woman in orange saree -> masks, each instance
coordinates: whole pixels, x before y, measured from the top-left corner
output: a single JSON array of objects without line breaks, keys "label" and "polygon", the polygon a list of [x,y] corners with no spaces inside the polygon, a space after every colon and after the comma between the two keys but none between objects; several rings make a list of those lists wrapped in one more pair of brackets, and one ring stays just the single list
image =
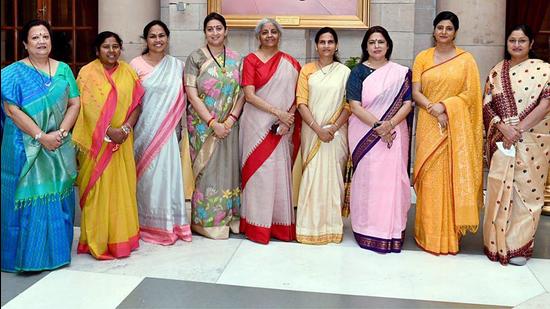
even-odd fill
[{"label": "woman in orange saree", "polygon": [[91,253],[98,260],[128,257],[131,251],[139,247],[139,229],[136,196],[136,171],[133,148],[133,136],[132,129],[136,122],[140,112],[139,106],[144,91],[134,70],[126,62],[118,61],[123,43],[117,34],[106,31],[98,34],[94,44],[98,58],[81,69],[77,79],[77,83],[81,92],[81,105],[80,114],[74,127],[73,140],[79,146],[78,160],[80,167],[77,183],[79,187],[80,205],[82,211],[81,232],[77,253]]},{"label": "woman in orange saree", "polygon": [[436,46],[423,51],[415,59],[413,70],[413,97],[419,108],[416,136],[416,156],[414,168],[414,185],[417,195],[415,230],[415,240],[422,249],[434,254],[456,254],[459,250],[459,240],[467,231],[476,233],[479,222],[478,208],[482,205],[482,106],[478,68],[473,57],[470,53],[454,46],[454,38],[459,27],[458,17],[452,12],[444,11],[437,15],[433,23]]},{"label": "woman in orange saree", "polygon": [[544,191],[548,175],[550,156],[550,64],[538,59],[532,59],[533,55],[530,51],[534,41],[533,31],[526,25],[517,25],[507,36],[507,46],[506,59],[497,64],[490,72],[486,84],[483,110],[485,127],[487,134],[486,154],[490,166],[487,184],[487,195],[483,230],[485,253],[490,260],[505,264],[524,265],[533,253],[534,240],[544,201]]}]

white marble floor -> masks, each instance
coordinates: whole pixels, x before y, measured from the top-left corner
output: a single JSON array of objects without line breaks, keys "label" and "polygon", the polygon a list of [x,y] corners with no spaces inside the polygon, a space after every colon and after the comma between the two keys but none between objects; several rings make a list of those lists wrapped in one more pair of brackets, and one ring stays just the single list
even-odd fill
[{"label": "white marble floor", "polygon": [[[432,301],[531,308],[548,308],[550,296],[550,259],[533,259],[524,267],[504,266],[488,261],[484,255],[460,254],[456,256],[434,256],[421,251],[405,250],[401,253],[383,255],[361,249],[355,243],[350,230],[347,226],[344,243],[337,245],[315,246],[272,241],[269,245],[261,245],[239,238],[217,241],[195,236],[191,243],[181,242],[166,247],[141,242],[139,249],[126,259],[107,261],[97,261],[88,255],[73,255],[72,263],[68,267],[52,272],[6,304],[5,308],[114,308],[146,277],[287,290]],[[80,232],[75,228],[75,243]]]}]

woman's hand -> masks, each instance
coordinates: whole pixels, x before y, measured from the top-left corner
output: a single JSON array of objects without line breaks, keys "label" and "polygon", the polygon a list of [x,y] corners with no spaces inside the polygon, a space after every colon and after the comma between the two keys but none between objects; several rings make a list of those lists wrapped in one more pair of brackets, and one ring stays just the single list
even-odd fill
[{"label": "woman's hand", "polygon": [[122,144],[126,140],[128,136],[121,128],[117,128],[109,127],[107,131],[107,136],[111,139],[113,143],[118,144]]},{"label": "woman's hand", "polygon": [[214,120],[214,121],[211,126],[213,130],[216,137],[222,139],[223,139],[228,136],[231,130],[228,128],[222,123],[220,123]]},{"label": "woman's hand", "polygon": [[437,103],[435,104],[430,104],[427,109],[430,114],[435,117],[439,117],[442,114],[446,112],[446,110],[445,106],[441,103]]},{"label": "woman's hand", "polygon": [[38,140],[44,148],[45,148],[50,151],[53,151],[60,147],[61,143],[61,139],[57,131],[56,131],[45,134],[43,134],[39,140]]},{"label": "woman's hand", "polygon": [[290,127],[282,123],[279,124],[277,135],[285,135],[289,133],[290,131]]},{"label": "woman's hand", "polygon": [[316,133],[320,140],[323,142],[327,143],[332,141],[334,137],[334,134],[328,129],[330,128],[319,128],[321,129],[317,132]]},{"label": "woman's hand", "polygon": [[290,128],[292,125],[294,121],[294,114],[284,111],[279,110],[277,109],[275,113],[275,114],[281,123],[286,125],[286,126]]},{"label": "woman's hand", "polygon": [[437,120],[439,124],[439,125],[442,130],[447,128],[448,122],[448,117],[446,113],[444,112],[437,116]]},{"label": "woman's hand", "polygon": [[379,136],[386,135],[390,133],[394,129],[389,121],[381,121],[379,126],[377,126],[374,130]]},{"label": "woman's hand", "polygon": [[381,135],[380,136],[383,141],[388,145],[388,148],[391,148],[394,138],[395,140],[396,134],[395,132],[388,132],[387,134]]},{"label": "woman's hand", "polygon": [[508,149],[514,144],[521,138],[521,132],[519,127],[510,125],[503,123],[501,123],[496,126],[503,135],[503,140],[505,148]]}]

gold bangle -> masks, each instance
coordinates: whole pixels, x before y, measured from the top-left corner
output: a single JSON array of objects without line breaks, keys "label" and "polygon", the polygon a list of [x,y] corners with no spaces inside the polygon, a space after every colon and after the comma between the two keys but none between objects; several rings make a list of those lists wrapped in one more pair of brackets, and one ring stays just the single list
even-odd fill
[{"label": "gold bangle", "polygon": [[389,122],[392,129],[395,127],[392,121],[392,119],[390,119]]}]

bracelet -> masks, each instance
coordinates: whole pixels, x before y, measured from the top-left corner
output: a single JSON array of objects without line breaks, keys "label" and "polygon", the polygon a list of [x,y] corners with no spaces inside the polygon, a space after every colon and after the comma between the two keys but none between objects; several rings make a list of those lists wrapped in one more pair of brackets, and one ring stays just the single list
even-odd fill
[{"label": "bracelet", "polygon": [[127,125],[125,124],[121,126],[121,130],[123,131],[125,135],[129,135],[131,131],[131,128]]},{"label": "bracelet", "polygon": [[212,116],[212,117],[209,121],[208,119],[207,126],[210,127],[211,127],[215,119],[216,118]]},{"label": "bracelet", "polygon": [[234,121],[238,121],[238,117],[231,113],[230,112],[229,117],[230,117],[234,119]]},{"label": "bracelet", "polygon": [[315,119],[314,119],[309,123],[309,127],[312,128],[312,126],[315,121]]},{"label": "bracelet", "polygon": [[430,103],[426,106],[426,110],[428,110],[432,108],[433,104],[431,103]]},{"label": "bracelet", "polygon": [[45,132],[41,131],[34,136],[34,140],[39,141],[42,136],[43,136],[44,133]]},{"label": "bracelet", "polygon": [[389,122],[392,129],[395,127],[392,121],[392,119],[390,119]]},{"label": "bracelet", "polygon": [[62,128],[59,129],[60,138],[63,139],[67,137],[68,135],[68,131]]}]

